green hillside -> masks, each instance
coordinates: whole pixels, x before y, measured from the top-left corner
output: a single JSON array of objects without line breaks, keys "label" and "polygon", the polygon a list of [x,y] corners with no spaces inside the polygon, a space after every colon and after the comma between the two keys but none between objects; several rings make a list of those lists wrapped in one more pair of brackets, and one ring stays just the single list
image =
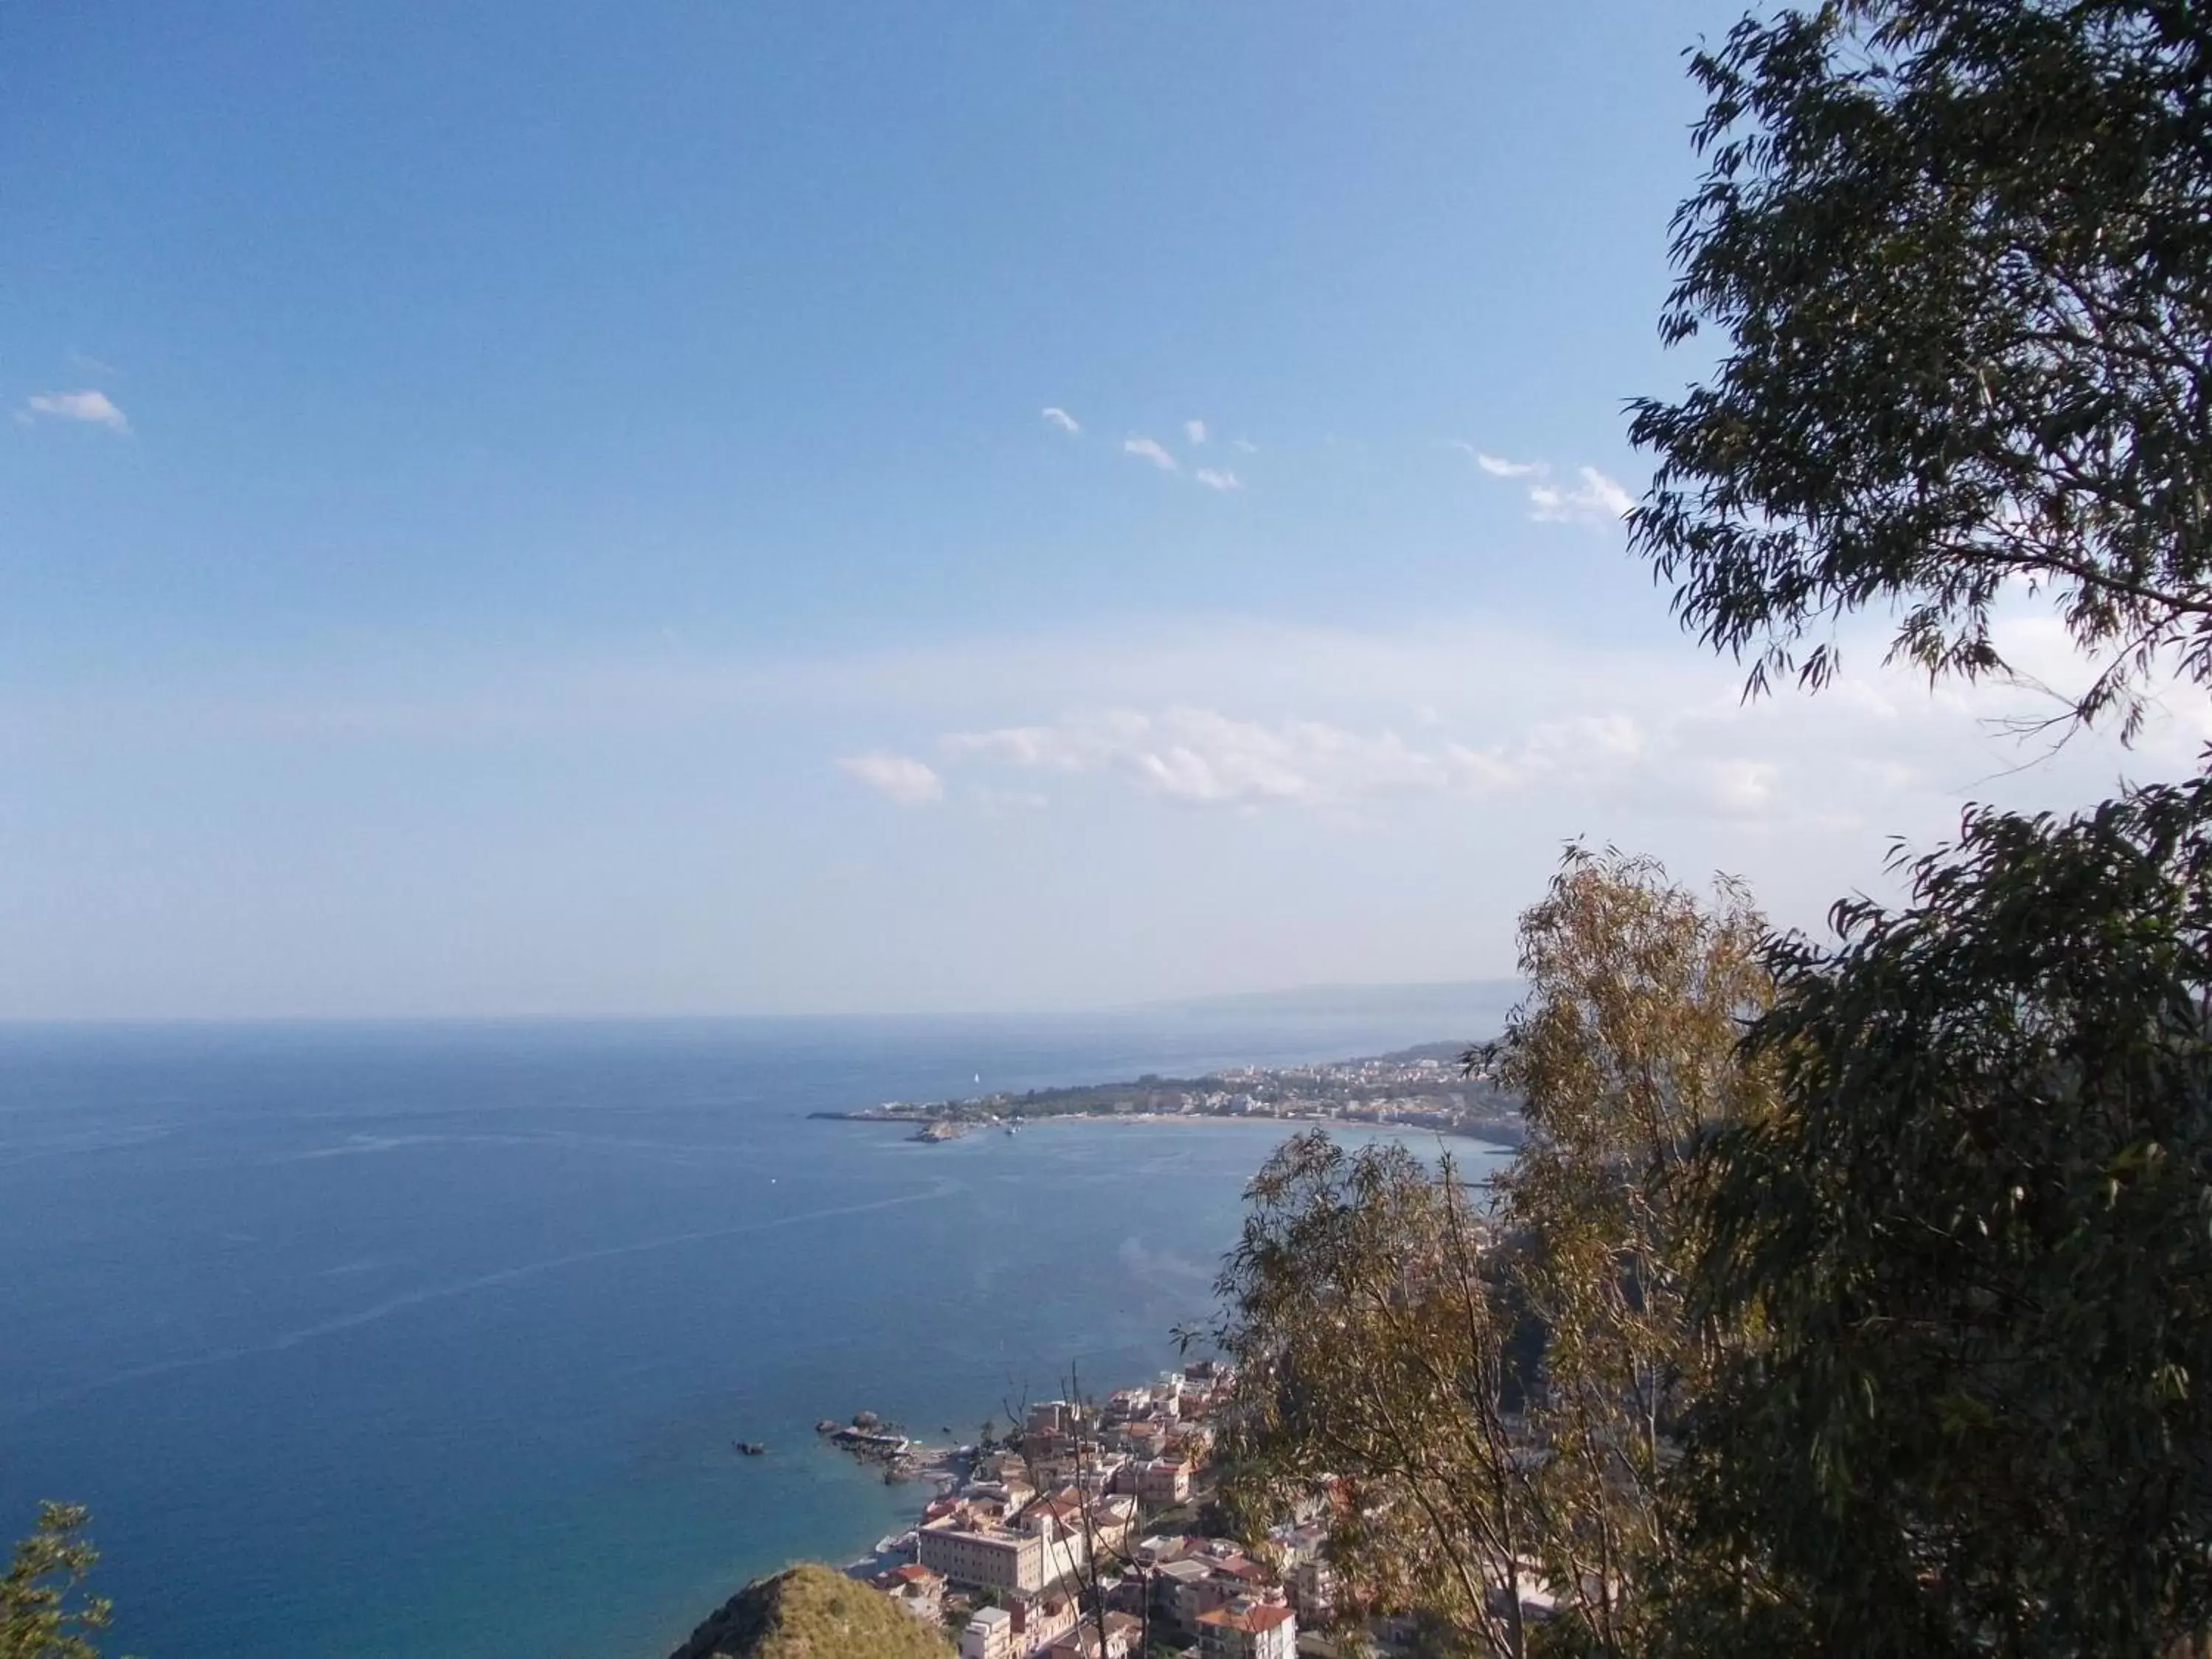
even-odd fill
[{"label": "green hillside", "polygon": [[952,1648],[891,1600],[868,1586],[820,1565],[803,1564],[749,1585],[703,1623],[671,1659],[951,1659]]}]

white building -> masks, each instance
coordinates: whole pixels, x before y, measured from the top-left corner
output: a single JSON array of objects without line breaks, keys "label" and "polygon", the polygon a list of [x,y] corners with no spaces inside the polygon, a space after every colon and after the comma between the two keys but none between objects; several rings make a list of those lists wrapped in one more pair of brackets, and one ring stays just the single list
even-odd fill
[{"label": "white building", "polygon": [[1014,1632],[1012,1617],[1004,1610],[994,1607],[979,1609],[963,1630],[959,1648],[960,1659],[1014,1659]]},{"label": "white building", "polygon": [[1287,1606],[1243,1597],[1200,1615],[1198,1621],[1201,1659],[1296,1659],[1297,1632],[1295,1615]]},{"label": "white building", "polygon": [[1031,1595],[1073,1574],[1083,1565],[1087,1553],[1082,1534],[1064,1531],[1055,1518],[1046,1513],[1032,1523],[1010,1528],[981,1523],[961,1516],[950,1516],[919,1529],[917,1558],[921,1565],[957,1583]]}]

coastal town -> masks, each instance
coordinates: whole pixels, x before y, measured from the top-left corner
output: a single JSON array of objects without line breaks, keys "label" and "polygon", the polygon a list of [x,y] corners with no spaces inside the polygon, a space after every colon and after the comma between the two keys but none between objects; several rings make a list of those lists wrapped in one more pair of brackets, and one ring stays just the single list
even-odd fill
[{"label": "coastal town", "polygon": [[1283,1121],[1405,1126],[1516,1146],[1522,1133],[1517,1102],[1480,1066],[1468,1065],[1466,1043],[1437,1042],[1377,1056],[1281,1066],[1239,1066],[1188,1079],[1146,1074],[1127,1082],[988,1093],[928,1103],[893,1102],[851,1111],[813,1113],[817,1118],[914,1125],[917,1139],[939,1141],[983,1130],[1014,1134],[1027,1124],[1054,1119],[1150,1121],[1210,1117]]},{"label": "coastal town", "polygon": [[[928,1446],[868,1412],[815,1425],[824,1441],[880,1469],[888,1482],[929,1482],[936,1490],[911,1529],[881,1540],[872,1555],[847,1570],[956,1643],[960,1659],[1285,1659],[1335,1651],[1321,1634],[1336,1612],[1336,1586],[1324,1555],[1331,1498],[1322,1491],[1258,1540],[1238,1540],[1212,1499],[1215,1440],[1231,1400],[1235,1373],[1220,1361],[1196,1358],[1143,1386],[1118,1389],[1103,1401],[1052,1400],[1028,1407],[1001,1437],[971,1445]],[[1517,1146],[1522,1136],[1519,1103],[1457,1042],[1437,1042],[1375,1056],[1285,1066],[1237,1066],[1187,1079],[1146,1074],[1127,1082],[1012,1091],[810,1115],[842,1121],[912,1126],[914,1139],[934,1142],[1073,1120],[1136,1123],[1214,1119],[1419,1129]]]},{"label": "coastal town", "polygon": [[[1300,1620],[1311,1630],[1328,1619],[1334,1587],[1321,1552],[1327,1536],[1323,1501],[1272,1531],[1262,1547],[1208,1535],[1203,1525],[1218,1414],[1235,1380],[1228,1367],[1200,1359],[1094,1404],[1057,1399],[1034,1405],[1001,1441],[963,1449],[957,1464],[926,1463],[941,1486],[911,1531],[882,1541],[876,1556],[854,1570],[924,1623],[953,1637],[962,1659],[1134,1659],[1164,1650],[1195,1659],[1289,1659],[1300,1651]],[[847,1449],[887,1462],[913,1455],[901,1437],[872,1427],[823,1425]]]}]

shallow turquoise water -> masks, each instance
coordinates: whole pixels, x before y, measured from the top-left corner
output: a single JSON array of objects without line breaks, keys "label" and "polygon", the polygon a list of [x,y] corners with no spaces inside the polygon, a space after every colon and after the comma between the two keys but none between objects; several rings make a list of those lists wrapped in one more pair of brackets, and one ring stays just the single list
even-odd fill
[{"label": "shallow turquoise water", "polygon": [[[159,1658],[653,1659],[743,1579],[798,1555],[851,1556],[915,1503],[814,1443],[813,1420],[869,1407],[918,1429],[971,1435],[1000,1401],[1050,1395],[1072,1360],[1101,1381],[1145,1375],[1171,1361],[1169,1327],[1206,1314],[1215,1261],[1234,1237],[1241,1187],[1279,1137],[1254,1124],[1056,1125],[921,1147],[886,1129],[807,1121],[807,1110],[1006,1087],[1353,1053],[1455,1034],[1372,1018],[1334,1026],[1212,1020],[847,1021],[0,1032],[0,1532],[22,1531],[38,1497],[70,1497],[94,1506],[104,1589],[121,1608],[112,1650]],[[733,1437],[769,1442],[767,1458],[738,1458]]]}]

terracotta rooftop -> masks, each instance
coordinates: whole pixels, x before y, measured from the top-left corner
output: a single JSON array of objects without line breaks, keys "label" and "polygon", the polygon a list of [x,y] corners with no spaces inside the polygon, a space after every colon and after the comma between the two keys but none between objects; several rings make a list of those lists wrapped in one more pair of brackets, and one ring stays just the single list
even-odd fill
[{"label": "terracotta rooftop", "polygon": [[1251,1633],[1259,1633],[1276,1628],[1293,1618],[1292,1611],[1286,1607],[1267,1604],[1261,1604],[1241,1608],[1233,1605],[1212,1610],[1200,1615],[1200,1622]]}]

